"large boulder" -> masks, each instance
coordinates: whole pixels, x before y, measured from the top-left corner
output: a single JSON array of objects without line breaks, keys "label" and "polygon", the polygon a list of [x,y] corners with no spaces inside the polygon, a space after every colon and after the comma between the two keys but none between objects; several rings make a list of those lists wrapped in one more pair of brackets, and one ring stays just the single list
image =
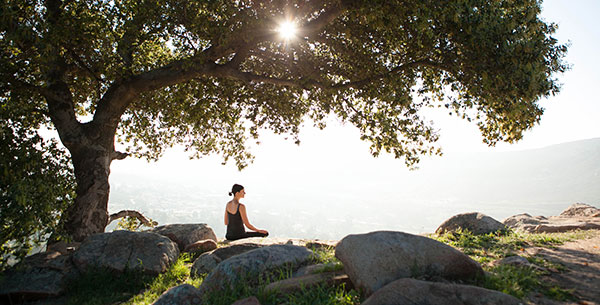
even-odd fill
[{"label": "large boulder", "polygon": [[567,217],[600,217],[600,209],[584,203],[576,203],[570,206],[562,212],[561,212],[560,216]]},{"label": "large boulder", "polygon": [[160,296],[152,305],[187,305],[202,304],[202,295],[199,290],[193,286],[189,284],[183,284],[169,289]]},{"label": "large boulder", "polygon": [[151,232],[163,235],[168,237],[178,245],[180,251],[184,251],[187,247],[199,241],[209,239],[218,242],[217,238],[212,228],[206,224],[201,223],[199,224],[171,224],[157,227],[148,231]]},{"label": "large boulder", "polygon": [[496,291],[473,286],[422,281],[408,278],[404,278],[395,281],[378,290],[361,304],[364,305],[385,305],[392,304],[415,305],[515,305],[524,304],[519,299],[503,293]]},{"label": "large boulder", "polygon": [[19,303],[27,301],[32,301],[60,296],[65,291],[68,281],[78,276],[77,270],[73,264],[70,255],[62,255],[58,252],[44,252],[27,257],[19,264],[5,273],[0,280],[0,304],[6,304]]},{"label": "large boulder", "polygon": [[460,229],[469,231],[477,235],[490,233],[505,230],[506,226],[500,222],[486,215],[476,212],[459,214],[452,217],[443,222],[434,233],[441,234],[448,232],[454,232]]},{"label": "large boulder", "polygon": [[362,289],[368,296],[387,284],[395,280],[408,277],[429,279],[442,278],[453,280],[463,280],[472,279],[483,275],[483,271],[480,265],[461,252],[447,245],[429,238],[400,232],[384,231],[378,231],[365,234],[347,235],[336,246],[335,256],[344,264],[344,269],[352,281],[355,287]]},{"label": "large boulder", "polygon": [[175,262],[179,254],[178,246],[168,238],[159,234],[148,232],[114,231],[115,232],[96,234],[88,237],[73,254],[73,261],[77,268],[82,271],[94,266],[121,272],[127,269],[137,269],[149,274],[157,274],[165,272],[172,263]]},{"label": "large boulder", "polygon": [[313,252],[304,247],[289,245],[272,245],[249,251],[245,253],[231,257],[221,262],[217,266],[212,272],[208,274],[200,288],[202,292],[220,290],[229,287],[233,287],[243,279],[256,279],[260,274],[280,267],[289,266],[293,267],[307,262],[311,257]]},{"label": "large boulder", "polygon": [[202,274],[207,274],[211,272],[220,262],[229,258],[233,256],[237,255],[256,249],[263,247],[263,245],[251,243],[239,243],[241,244],[236,244],[225,247],[219,248],[213,251],[204,253],[197,258],[192,265],[190,275],[193,277],[198,277]]}]

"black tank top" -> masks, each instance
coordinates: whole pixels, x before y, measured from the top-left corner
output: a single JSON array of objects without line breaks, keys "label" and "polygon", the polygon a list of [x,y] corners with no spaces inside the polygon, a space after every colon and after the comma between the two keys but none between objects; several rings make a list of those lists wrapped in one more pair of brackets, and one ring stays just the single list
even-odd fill
[{"label": "black tank top", "polygon": [[238,237],[244,234],[245,232],[244,226],[243,223],[241,216],[239,212],[239,208],[240,204],[239,203],[235,214],[231,214],[228,210],[227,212],[228,216],[228,223],[226,237],[228,239]]}]

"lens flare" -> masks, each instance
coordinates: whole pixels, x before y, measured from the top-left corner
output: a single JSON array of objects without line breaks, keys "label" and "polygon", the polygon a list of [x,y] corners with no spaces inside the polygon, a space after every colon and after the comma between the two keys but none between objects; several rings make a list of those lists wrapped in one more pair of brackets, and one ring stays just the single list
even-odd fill
[{"label": "lens flare", "polygon": [[277,31],[281,37],[282,38],[286,40],[289,40],[295,37],[297,30],[296,24],[290,21],[286,21],[282,23],[281,23],[277,29]]}]

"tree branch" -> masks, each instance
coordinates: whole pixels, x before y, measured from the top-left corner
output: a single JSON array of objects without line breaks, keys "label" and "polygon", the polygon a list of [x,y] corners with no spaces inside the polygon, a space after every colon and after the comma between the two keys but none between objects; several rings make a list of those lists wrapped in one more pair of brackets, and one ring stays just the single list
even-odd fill
[{"label": "tree branch", "polygon": [[114,220],[126,217],[133,217],[137,219],[145,226],[149,227],[153,227],[157,225],[157,222],[153,221],[152,221],[139,212],[134,210],[122,210],[122,211],[110,215],[108,220],[107,225],[114,221]]},{"label": "tree branch", "polygon": [[336,89],[359,88],[371,82],[384,78],[389,75],[411,68],[419,66],[429,66],[443,70],[447,70],[441,64],[433,62],[429,60],[419,60],[401,65],[387,72],[371,76],[360,80],[330,85],[312,80],[305,80],[283,79],[253,74],[248,72],[244,72],[225,66],[219,66],[217,76],[227,77],[244,81],[248,83],[253,82],[259,82],[294,87],[308,90],[310,87],[314,87],[322,89]]}]

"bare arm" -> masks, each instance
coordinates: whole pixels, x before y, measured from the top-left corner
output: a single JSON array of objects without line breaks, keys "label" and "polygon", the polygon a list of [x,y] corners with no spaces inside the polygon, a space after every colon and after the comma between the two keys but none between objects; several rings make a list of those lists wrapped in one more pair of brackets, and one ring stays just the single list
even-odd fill
[{"label": "bare arm", "polygon": [[227,225],[228,225],[228,220],[227,209],[227,205],[226,207],[224,217],[224,224]]},{"label": "bare arm", "polygon": [[246,212],[245,206],[242,204],[240,204],[240,208],[239,209],[242,220],[245,226],[251,230],[259,232],[265,232],[267,231],[258,229],[249,223]]}]

